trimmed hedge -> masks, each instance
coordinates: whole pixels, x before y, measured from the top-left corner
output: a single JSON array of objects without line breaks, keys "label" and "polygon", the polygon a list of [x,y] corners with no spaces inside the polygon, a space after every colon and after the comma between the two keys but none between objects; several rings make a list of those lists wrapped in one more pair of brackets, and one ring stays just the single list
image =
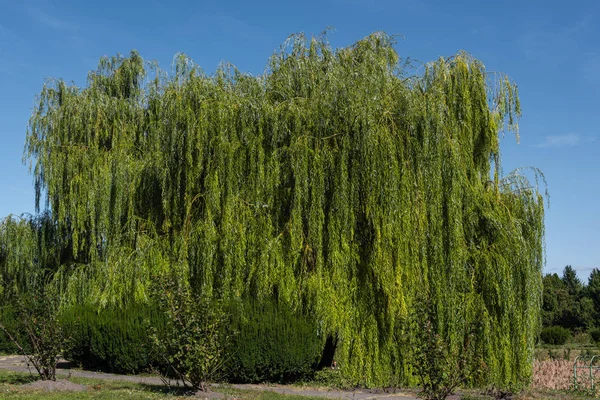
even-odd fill
[{"label": "trimmed hedge", "polygon": [[[294,312],[288,307],[267,301],[259,302],[238,303],[229,307],[229,324],[227,333],[232,339],[225,355],[224,366],[226,380],[234,382],[290,381],[312,376],[323,351],[324,339],[319,333],[317,321]],[[136,373],[147,370],[151,364],[160,369],[161,364],[152,348],[148,335],[148,326],[160,327],[165,325],[164,316],[154,309],[147,307],[130,308],[125,310],[113,309],[98,310],[92,307],[76,306],[65,310],[61,315],[61,322],[71,337],[70,348],[65,353],[65,358],[86,368],[118,373]]]},{"label": "trimmed hedge", "polygon": [[569,330],[559,326],[553,326],[542,329],[540,336],[542,341],[547,344],[556,345],[564,345],[567,341],[571,335]]},{"label": "trimmed hedge", "polygon": [[71,339],[70,348],[63,354],[67,360],[74,361],[86,368],[109,372],[131,374],[148,370],[151,363],[155,363],[154,356],[148,335],[148,325],[157,327],[164,326],[164,321],[161,314],[146,306],[131,307],[127,309],[106,309],[99,311],[95,308],[87,306],[77,306],[65,310],[61,316],[61,321]]},{"label": "trimmed hedge", "polygon": [[272,381],[279,382],[297,380],[313,375],[322,352],[325,340],[319,333],[318,325],[316,321],[306,316],[294,312],[288,307],[284,305],[277,305],[271,301],[251,302],[231,307],[231,315],[232,346],[225,356],[227,380],[234,382],[253,382]]}]

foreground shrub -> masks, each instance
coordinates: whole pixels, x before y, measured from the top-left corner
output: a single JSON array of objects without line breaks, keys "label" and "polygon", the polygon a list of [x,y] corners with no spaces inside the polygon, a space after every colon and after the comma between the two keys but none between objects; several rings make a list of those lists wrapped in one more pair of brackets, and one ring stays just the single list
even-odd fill
[{"label": "foreground shrub", "polygon": [[86,368],[101,370],[107,372],[131,374],[147,370],[150,364],[155,361],[148,332],[148,323],[153,326],[160,326],[164,322],[154,308],[142,305],[123,309],[113,308],[99,310],[95,307],[89,306],[77,306],[66,309],[61,315],[61,322],[65,329],[71,333],[70,349],[64,353],[65,358],[75,362]]},{"label": "foreground shrub", "polygon": [[231,331],[236,333],[233,337],[231,346],[227,353],[226,368],[228,379],[235,382],[290,381],[311,377],[318,362],[324,345],[324,340],[318,333],[318,327],[316,321],[300,314],[296,313],[284,304],[277,304],[269,300],[263,301],[249,301],[237,306],[231,306],[231,320],[230,327]]},{"label": "foreground shrub", "polygon": [[564,345],[567,341],[571,335],[570,334],[569,330],[559,326],[554,326],[552,327],[544,328],[539,336],[544,343],[554,345]]},{"label": "foreground shrub", "polygon": [[347,379],[344,376],[339,369],[325,368],[314,373],[314,382],[320,385],[334,388],[343,389],[352,389],[353,387],[352,383]]},{"label": "foreground shrub", "polygon": [[58,362],[60,353],[66,345],[65,335],[58,319],[58,312],[60,301],[58,295],[51,286],[41,288],[31,289],[27,292],[16,297],[13,301],[14,318],[12,326],[0,324],[0,329],[19,351],[26,357],[28,366],[32,365],[42,380],[56,380],[56,366]]},{"label": "foreground shrub", "polygon": [[472,348],[470,344],[471,336],[467,334],[461,346],[453,349],[449,341],[444,338],[436,329],[435,308],[430,298],[422,298],[420,302],[422,307],[412,314],[410,323],[413,334],[410,340],[413,353],[412,358],[414,370],[422,390],[421,395],[428,400],[445,400],[460,385],[468,380],[468,371],[466,367]]},{"label": "foreground shrub", "polygon": [[162,376],[165,383],[170,384],[169,377],[174,377],[177,382],[193,389],[206,391],[208,382],[217,380],[223,366],[223,354],[227,341],[224,327],[225,315],[220,304],[192,291],[186,284],[175,278],[159,280],[154,288],[154,296],[160,311],[165,319],[164,329],[160,329],[155,326],[151,328],[151,338],[160,362],[166,366]]}]

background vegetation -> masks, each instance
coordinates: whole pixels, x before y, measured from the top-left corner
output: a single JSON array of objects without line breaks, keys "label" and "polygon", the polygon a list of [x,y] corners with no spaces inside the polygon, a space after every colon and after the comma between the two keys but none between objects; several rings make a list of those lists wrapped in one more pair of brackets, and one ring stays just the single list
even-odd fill
[{"label": "background vegetation", "polygon": [[543,278],[543,296],[542,319],[543,327],[560,326],[573,332],[591,331],[600,326],[600,269],[594,268],[590,273],[587,284],[582,283],[571,266],[566,266],[561,277],[556,274],[546,274]]}]

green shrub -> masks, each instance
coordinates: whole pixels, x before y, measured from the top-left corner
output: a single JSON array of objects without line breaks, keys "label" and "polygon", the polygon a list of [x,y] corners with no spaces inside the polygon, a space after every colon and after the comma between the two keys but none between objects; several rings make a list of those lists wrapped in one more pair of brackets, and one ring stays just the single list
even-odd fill
[{"label": "green shrub", "polygon": [[150,337],[159,357],[166,368],[159,368],[163,382],[170,386],[170,378],[174,377],[177,382],[196,390],[207,391],[207,383],[217,380],[223,371],[223,354],[228,341],[227,332],[225,328],[226,319],[222,305],[219,301],[211,300],[207,297],[191,290],[187,284],[176,277],[166,277],[155,282],[153,293],[158,309],[165,319],[165,325],[160,330],[156,325],[150,328]]},{"label": "green shrub", "polygon": [[15,294],[11,301],[12,315],[9,319],[10,327],[0,323],[0,329],[26,359],[28,366],[33,366],[42,380],[56,380],[56,368],[61,350],[67,347],[63,329],[58,320],[58,314],[60,298],[57,292],[51,286],[31,288],[27,293]]},{"label": "green shrub", "polygon": [[450,396],[455,389],[468,381],[470,372],[466,367],[469,358],[473,355],[473,349],[470,344],[472,335],[468,332],[462,345],[452,348],[448,339],[443,336],[437,329],[435,321],[435,306],[428,294],[418,296],[421,306],[412,313],[409,320],[413,334],[408,338],[412,351],[411,355],[414,373],[422,390],[420,396],[427,400],[443,400]]},{"label": "green shrub", "polygon": [[544,343],[554,345],[564,345],[567,341],[571,335],[568,329],[558,326],[552,326],[554,327],[549,327],[542,329],[540,336],[541,339]]},{"label": "green shrub", "polygon": [[344,377],[339,369],[332,369],[327,367],[315,372],[313,379],[313,381],[319,385],[329,387],[348,390],[353,388],[351,381]]},{"label": "green shrub", "polygon": [[572,337],[571,340],[572,343],[583,345],[587,345],[593,343],[593,341],[589,333],[590,332],[575,332]]},{"label": "green shrub", "polygon": [[[294,312],[289,307],[278,305],[271,301],[257,302],[246,301],[227,307],[228,326],[220,334],[220,338],[231,337],[223,356],[223,367],[221,371],[228,380],[236,382],[289,381],[311,377],[324,347],[324,339],[319,335],[317,322]],[[135,373],[147,370],[151,365],[160,370],[165,371],[164,355],[159,353],[151,341],[150,334],[167,325],[164,313],[160,313],[158,309],[141,306],[124,310],[116,309],[99,310],[88,306],[74,306],[61,312],[61,323],[72,338],[64,357],[86,368],[118,373]],[[155,337],[163,337],[165,332],[160,333]]]},{"label": "green shrub", "polygon": [[234,382],[289,381],[310,377],[314,372],[322,352],[325,341],[320,335],[316,321],[295,312],[285,305],[276,304],[272,301],[265,300],[260,302],[249,301],[231,307],[230,316],[231,320],[230,327],[235,334],[232,338],[232,345],[226,355],[226,370],[229,380]]},{"label": "green shrub", "polygon": [[106,309],[99,311],[95,307],[83,306],[76,306],[63,311],[60,321],[71,336],[70,348],[64,355],[66,359],[76,362],[84,367],[109,372],[129,374],[147,370],[154,357],[148,331],[148,323],[152,326],[162,326],[161,315],[152,308],[145,306],[130,307],[125,309]]},{"label": "green shrub", "polygon": [[[14,332],[16,336],[21,336],[18,331],[18,325],[16,316],[14,308],[10,305],[6,305],[0,309],[0,324],[4,326],[9,332]],[[5,354],[20,354],[21,352],[12,340],[8,336],[5,332],[0,329],[0,353]],[[25,351],[30,351],[29,347],[25,344]]]},{"label": "green shrub", "polygon": [[592,340],[596,343],[600,343],[600,328],[593,328],[588,331],[588,333]]}]

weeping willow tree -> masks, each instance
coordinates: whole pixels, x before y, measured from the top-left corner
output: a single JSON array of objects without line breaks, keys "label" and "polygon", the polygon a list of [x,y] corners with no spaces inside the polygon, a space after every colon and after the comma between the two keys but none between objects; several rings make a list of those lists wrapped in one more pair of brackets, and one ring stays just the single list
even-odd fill
[{"label": "weeping willow tree", "polygon": [[[148,285],[159,275],[176,271],[194,289],[214,298],[253,302],[265,300],[315,319],[322,337],[337,337],[336,359],[351,382],[372,385],[415,383],[406,338],[412,335],[407,320],[425,295],[435,312],[435,330],[455,349],[473,330],[477,357],[469,367],[481,371],[484,382],[506,385],[526,383],[531,375],[534,339],[538,330],[543,256],[543,198],[518,172],[502,176],[499,137],[508,130],[518,134],[519,100],[516,86],[504,76],[486,73],[483,64],[464,52],[414,68],[401,61],[390,37],[378,32],[347,48],[333,50],[324,38],[291,37],[270,59],[263,76],[249,76],[226,64],[209,76],[184,55],[177,55],[170,75],[133,52],[127,57],[102,58],[83,88],[56,79],[43,87],[29,124],[25,152],[34,176],[38,205],[50,211],[52,226],[67,253],[53,271],[54,281],[65,294],[66,302],[106,307],[148,302]],[[3,224],[2,235],[11,229],[13,220]]]}]

